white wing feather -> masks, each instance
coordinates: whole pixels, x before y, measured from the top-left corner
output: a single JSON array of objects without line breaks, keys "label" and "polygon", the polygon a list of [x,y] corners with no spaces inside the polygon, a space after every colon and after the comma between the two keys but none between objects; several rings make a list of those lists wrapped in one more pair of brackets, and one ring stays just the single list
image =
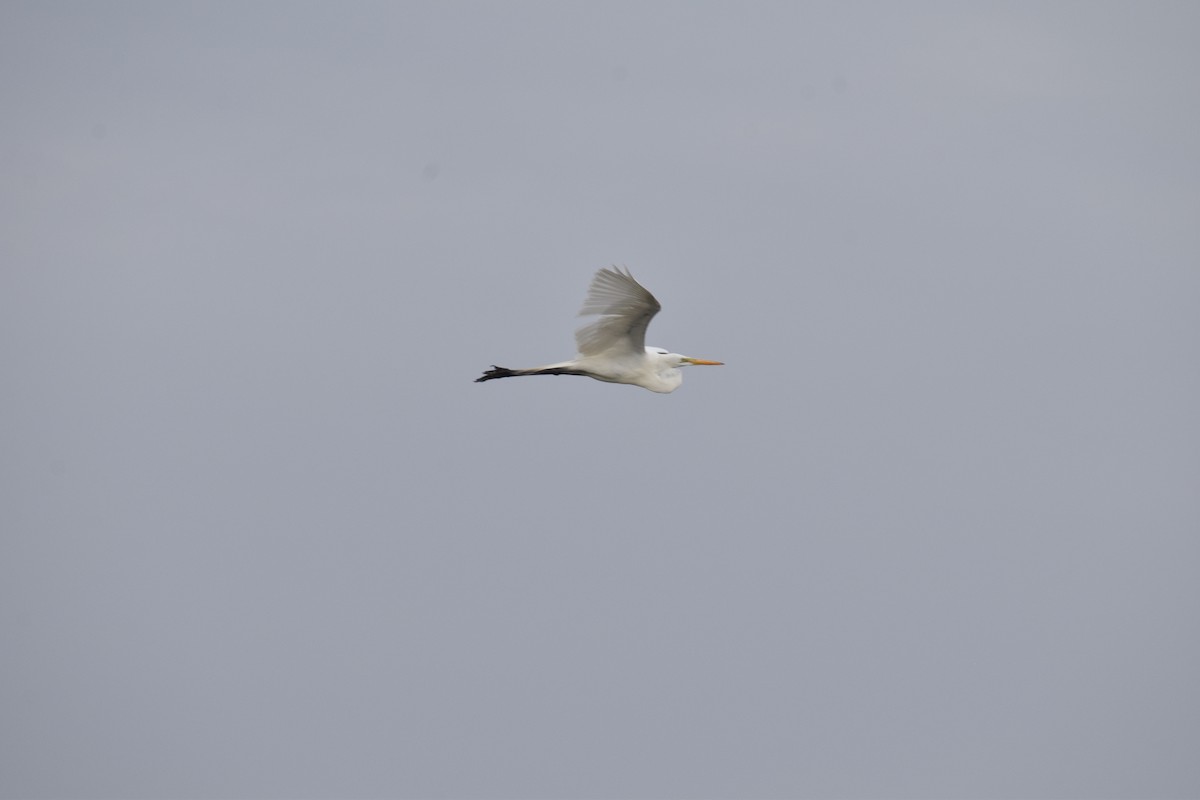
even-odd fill
[{"label": "white wing feather", "polygon": [[577,349],[582,356],[593,356],[608,352],[614,354],[644,355],[646,328],[661,306],[652,294],[637,282],[628,271],[614,267],[599,270],[594,277],[579,316],[601,315],[599,319],[579,329],[576,333]]}]

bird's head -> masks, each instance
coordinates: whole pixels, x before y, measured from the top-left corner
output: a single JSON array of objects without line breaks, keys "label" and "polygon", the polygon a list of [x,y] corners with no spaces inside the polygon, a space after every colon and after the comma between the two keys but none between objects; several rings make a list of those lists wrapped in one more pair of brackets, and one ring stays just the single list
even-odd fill
[{"label": "bird's head", "polygon": [[659,347],[646,347],[647,355],[656,359],[668,367],[675,368],[690,365],[723,365],[723,362],[694,358],[671,352]]}]

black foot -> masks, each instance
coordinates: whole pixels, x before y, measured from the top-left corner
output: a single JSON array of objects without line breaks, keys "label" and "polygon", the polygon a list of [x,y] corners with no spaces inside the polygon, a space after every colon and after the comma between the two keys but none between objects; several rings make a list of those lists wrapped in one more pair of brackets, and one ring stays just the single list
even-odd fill
[{"label": "black foot", "polygon": [[500,378],[511,377],[517,374],[513,370],[493,365],[491,369],[484,372],[482,376],[476,379],[475,382],[483,382],[489,380]]}]

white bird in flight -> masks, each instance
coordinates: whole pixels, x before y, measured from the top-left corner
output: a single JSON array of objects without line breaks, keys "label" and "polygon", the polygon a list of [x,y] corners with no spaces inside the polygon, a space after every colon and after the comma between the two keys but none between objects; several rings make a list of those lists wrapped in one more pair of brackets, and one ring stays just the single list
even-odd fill
[{"label": "white bird in flight", "polygon": [[597,320],[576,331],[578,356],[571,360],[530,369],[511,369],[494,366],[475,381],[480,382],[501,378],[534,375],[580,375],[606,382],[632,384],[658,393],[670,393],[682,384],[682,375],[678,367],[690,365],[722,365],[723,362],[698,359],[669,352],[662,348],[645,346],[645,334],[650,321],[662,307],[654,296],[637,282],[628,271],[614,267],[599,270],[593,279],[579,316],[601,315]]}]

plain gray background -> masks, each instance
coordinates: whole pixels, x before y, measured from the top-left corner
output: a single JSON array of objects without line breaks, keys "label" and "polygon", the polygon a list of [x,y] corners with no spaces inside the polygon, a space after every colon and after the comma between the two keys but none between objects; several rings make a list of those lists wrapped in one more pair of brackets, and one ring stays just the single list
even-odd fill
[{"label": "plain gray background", "polygon": [[[0,317],[4,404],[0,424],[0,794],[9,797],[670,797],[1200,797],[1200,6],[1194,3],[6,3],[0,6]],[[691,370],[672,396],[570,377],[471,383],[488,365],[531,366],[572,356],[574,318],[595,269],[625,263],[664,303],[648,343],[729,365]]]}]

